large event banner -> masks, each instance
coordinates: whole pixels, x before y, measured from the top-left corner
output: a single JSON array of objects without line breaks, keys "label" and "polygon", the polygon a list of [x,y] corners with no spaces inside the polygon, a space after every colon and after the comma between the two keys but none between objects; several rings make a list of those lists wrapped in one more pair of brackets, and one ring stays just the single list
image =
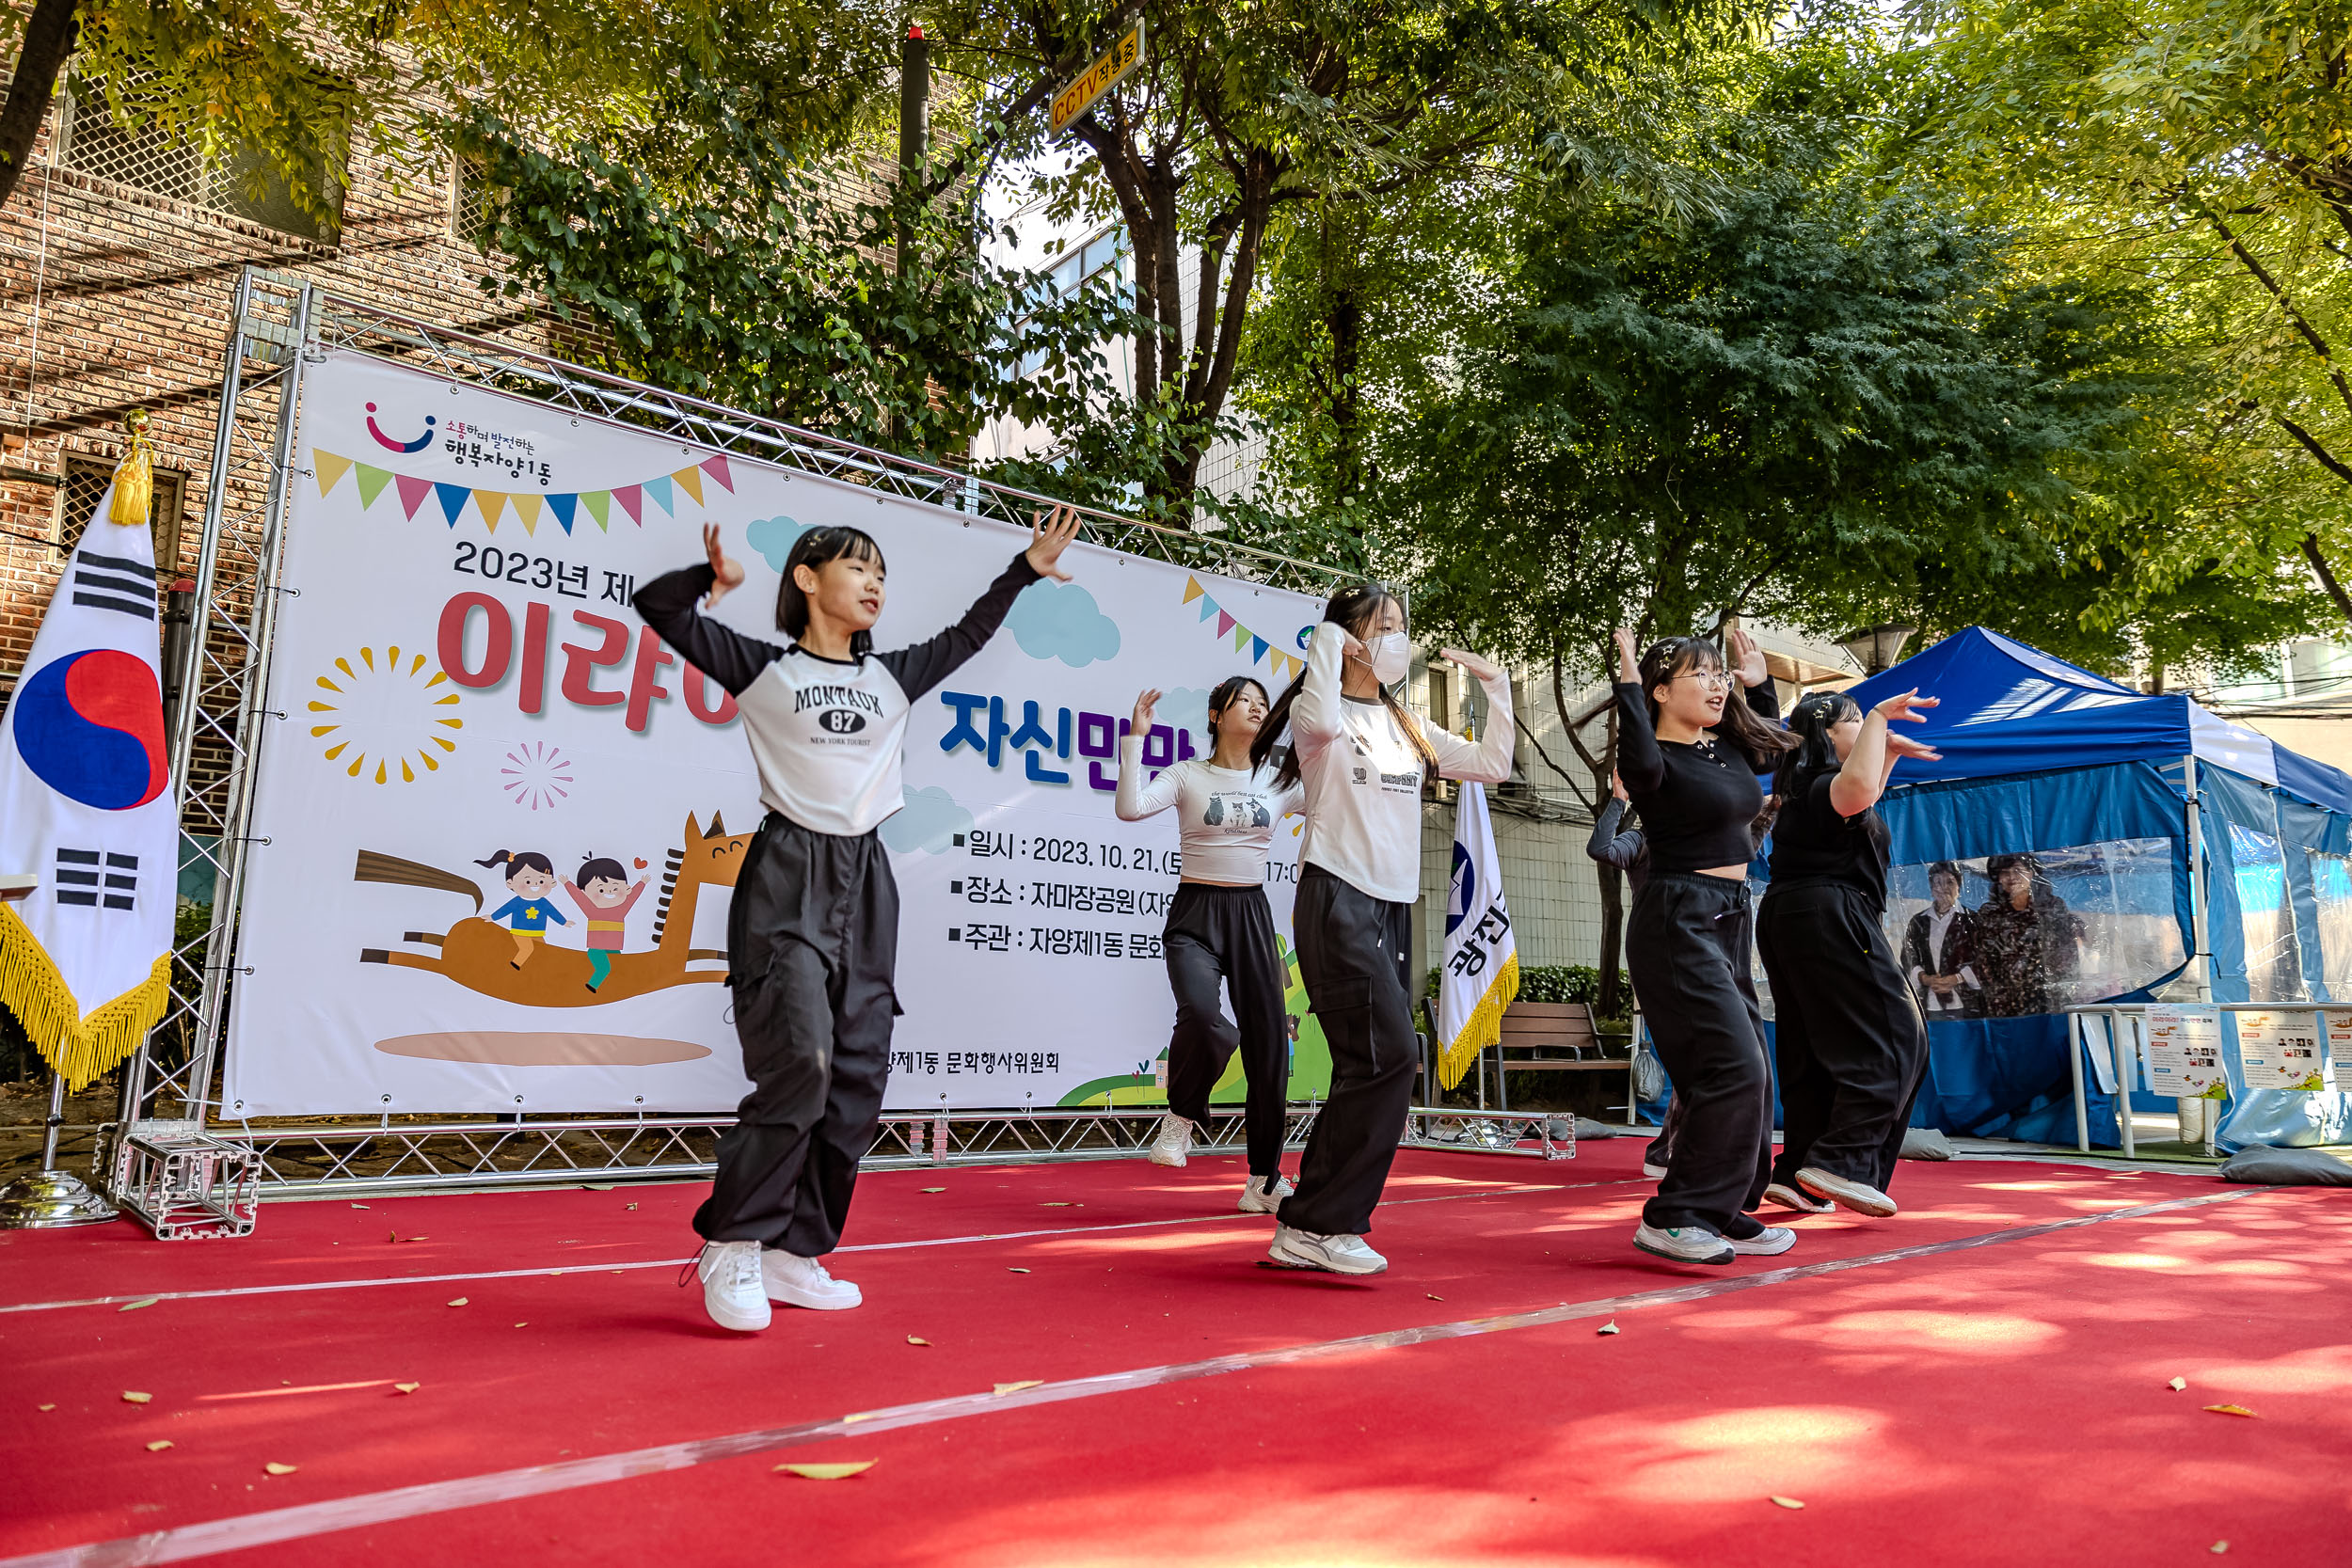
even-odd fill
[{"label": "large event banner", "polygon": [[[919,641],[955,621],[1027,540],[1011,526],[746,460],[346,353],[308,370],[268,706],[277,714],[261,752],[227,1068],[227,1115],[729,1110],[746,1090],[724,978],[725,905],[762,807],[733,700],[666,649],[628,605],[636,584],[699,560],[707,523],[749,573],[717,618],[771,641],[781,562],[807,527],[853,523],[877,538],[891,568],[877,647]],[[1076,580],[1032,585],[987,649],[915,705],[905,743],[906,805],[881,829],[903,894],[891,1108],[1136,1104],[1163,1100],[1171,1004],[1160,940],[1178,869],[1173,816],[1123,824],[1113,814],[1118,742],[1140,689],[1165,689],[1144,755],[1154,768],[1204,751],[1205,694],[1223,677],[1248,672],[1277,692],[1295,673],[1318,606],[1305,597],[1086,546],[1064,557]],[[1329,1066],[1292,962],[1293,1096],[1324,1092]],[[1278,831],[1267,883],[1286,957],[1300,823]],[[1217,1098],[1240,1097],[1236,1059]]]}]

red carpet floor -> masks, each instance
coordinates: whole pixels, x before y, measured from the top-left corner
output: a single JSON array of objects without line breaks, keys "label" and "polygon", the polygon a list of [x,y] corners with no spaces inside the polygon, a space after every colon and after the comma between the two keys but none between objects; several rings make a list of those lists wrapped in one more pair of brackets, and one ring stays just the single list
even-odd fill
[{"label": "red carpet floor", "polygon": [[[2002,1162],[1904,1165],[1897,1219],[1803,1218],[1793,1253],[1708,1271],[1649,1260],[1626,1244],[1645,1184],[1633,1140],[1583,1146],[1575,1163],[1407,1153],[1373,1234],[1393,1270],[1361,1282],[1260,1266],[1272,1221],[1230,1212],[1240,1173],[1224,1159],[1168,1173],[1138,1163],[885,1173],[867,1178],[838,1273],[864,1285],[868,1306],[842,1315],[780,1311],[766,1336],[725,1335],[673,1283],[699,1188],[664,1187],[274,1205],[249,1240],[159,1244],[129,1226],[0,1237],[0,1563],[152,1561],[978,1564],[1440,1564],[1487,1560],[1627,1565],[2165,1563],[2204,1559],[2343,1565],[2352,1552],[2352,1193],[2229,1188],[2210,1179]],[[873,1460],[854,1480],[805,1481],[776,1464]]]}]

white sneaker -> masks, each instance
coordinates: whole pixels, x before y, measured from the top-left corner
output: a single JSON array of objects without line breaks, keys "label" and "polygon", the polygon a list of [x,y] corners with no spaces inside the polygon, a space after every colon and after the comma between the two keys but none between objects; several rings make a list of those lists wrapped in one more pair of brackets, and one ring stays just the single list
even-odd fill
[{"label": "white sneaker", "polygon": [[1832,1199],[1839,1206],[1873,1217],[1887,1217],[1899,1212],[1896,1203],[1883,1192],[1866,1183],[1836,1176],[1817,1167],[1808,1166],[1798,1171],[1795,1180],[1800,1187],[1819,1197]]},{"label": "white sneaker", "polygon": [[1666,1165],[1652,1163],[1645,1159],[1642,1167],[1644,1178],[1651,1180],[1662,1180],[1667,1173]]},{"label": "white sneaker", "polygon": [[1735,1253],[1740,1255],[1776,1256],[1791,1249],[1796,1242],[1796,1233],[1790,1228],[1780,1227],[1763,1227],[1756,1235],[1743,1239],[1729,1237],[1723,1238]]},{"label": "white sneaker", "polygon": [[784,1250],[771,1248],[761,1251],[761,1270],[766,1298],[791,1306],[818,1310],[840,1310],[861,1306],[863,1293],[855,1284],[833,1277],[819,1259],[798,1257]]},{"label": "white sneaker", "polygon": [[1358,1235],[1322,1235],[1279,1224],[1268,1254],[1275,1261],[1292,1267],[1319,1269],[1345,1275],[1365,1275],[1387,1271],[1388,1259],[1374,1250]]},{"label": "white sneaker", "polygon": [[1294,1183],[1279,1174],[1268,1180],[1251,1176],[1247,1180],[1237,1207],[1240,1212],[1271,1214],[1276,1212],[1281,1200],[1295,1193]]},{"label": "white sneaker", "polygon": [[1726,1264],[1738,1255],[1732,1245],[1717,1233],[1701,1227],[1656,1227],[1645,1221],[1638,1226],[1633,1242],[1637,1248],[1652,1255],[1677,1261],[1709,1264]]},{"label": "white sneaker", "polygon": [[755,1241],[707,1243],[698,1261],[698,1272],[703,1284],[706,1309],[713,1322],[724,1328],[743,1332],[762,1331],[770,1325],[772,1312],[762,1286],[761,1245]]},{"label": "white sneaker", "polygon": [[1793,1185],[1778,1182],[1770,1183],[1762,1196],[1764,1201],[1802,1212],[1818,1214],[1833,1212],[1836,1206],[1829,1200],[1818,1197]]},{"label": "white sneaker", "polygon": [[1194,1130],[1191,1120],[1172,1113],[1164,1114],[1156,1135],[1146,1152],[1147,1159],[1154,1164],[1176,1168],[1185,1167]]}]

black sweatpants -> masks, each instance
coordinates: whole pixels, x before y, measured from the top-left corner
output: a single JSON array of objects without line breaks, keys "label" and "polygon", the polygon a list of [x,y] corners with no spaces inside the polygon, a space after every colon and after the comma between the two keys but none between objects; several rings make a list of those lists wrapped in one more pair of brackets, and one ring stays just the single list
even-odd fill
[{"label": "black sweatpants", "polygon": [[860,1162],[874,1141],[889,1069],[889,1047],[897,1007],[894,978],[899,900],[885,851],[875,833],[848,837],[815,832],[771,812],[746,850],[728,911],[728,952],[735,1021],[753,1090],[739,1105],[739,1120],[718,1142],[715,1190],[694,1215],[694,1227],[707,1241],[754,1241],[806,1258],[827,1254],[838,1244]]},{"label": "black sweatpants", "polygon": [[1664,1229],[1697,1226],[1721,1233],[1739,1212],[1757,1206],[1771,1176],[1772,1074],[1764,1045],[1761,1013],[1750,975],[1750,907],[1744,883],[1704,874],[1652,872],[1630,914],[1628,932],[1629,967],[1652,1038],[1682,1109],[1665,1176],[1643,1211],[1646,1223]]},{"label": "black sweatpants", "polygon": [[1282,1225],[1319,1234],[1366,1234],[1407,1120],[1419,1049],[1412,1021],[1407,964],[1410,905],[1375,898],[1311,863],[1301,867],[1293,922],[1302,980],[1328,1046],[1332,1073],[1329,1097],[1313,1122],[1302,1158],[1295,1193],[1282,1202],[1277,1216]]},{"label": "black sweatpants", "polygon": [[[1168,1092],[1170,1111],[1206,1128],[1211,1092],[1237,1047],[1241,1051],[1247,1095],[1245,1117],[1249,1173],[1261,1177],[1278,1175],[1282,1152],[1289,1061],[1283,976],[1270,908],[1262,887],[1229,887],[1182,882],[1169,910],[1165,935],[1166,960],[1177,1015],[1169,1048]],[[1220,1006],[1219,979],[1229,987],[1236,1018],[1229,1022]]]},{"label": "black sweatpants", "polygon": [[1926,1033],[1914,994],[1900,974],[1869,895],[1841,882],[1807,881],[1772,887],[1758,911],[1758,944],[1772,990],[1784,1136],[1772,1179],[1791,1184],[1798,1169],[1811,1166],[1886,1190],[1928,1060]]}]

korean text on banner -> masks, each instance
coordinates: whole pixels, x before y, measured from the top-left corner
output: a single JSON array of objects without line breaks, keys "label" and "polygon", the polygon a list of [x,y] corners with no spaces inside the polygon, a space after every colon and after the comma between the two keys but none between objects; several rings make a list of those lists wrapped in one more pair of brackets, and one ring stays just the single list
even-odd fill
[{"label": "korean text on banner", "polygon": [[[773,641],[781,564],[809,527],[851,524],[876,537],[892,569],[876,646],[903,647],[947,627],[1026,543],[1026,530],[714,451],[355,355],[336,352],[306,370],[298,443],[309,471],[292,503],[269,707],[281,714],[261,749],[228,1061],[226,1115],[726,1110],[746,1092],[725,982],[725,909],[762,807],[733,698],[668,649],[630,606],[635,586],[702,558],[701,527],[712,523],[748,578],[714,613],[744,635]],[[1160,938],[1180,872],[1174,821],[1119,822],[1113,810],[1120,739],[1137,689],[1168,691],[1142,752],[1151,770],[1203,752],[1206,693],[1236,673],[1279,686],[1321,607],[1301,595],[1078,545],[1064,558],[1077,580],[1032,584],[989,645],[914,705],[906,732],[903,804],[879,830],[902,893],[890,1109],[1152,1104],[1173,1013]],[[1286,945],[1296,1098],[1324,1093],[1329,1063]],[[1265,887],[1285,943],[1299,839],[1278,831]]]},{"label": "korean text on banner", "polygon": [[1518,963],[1483,784],[1464,783],[1458,800],[1438,996],[1439,1085],[1454,1088],[1481,1051],[1500,1041],[1502,1015],[1518,992]]}]

